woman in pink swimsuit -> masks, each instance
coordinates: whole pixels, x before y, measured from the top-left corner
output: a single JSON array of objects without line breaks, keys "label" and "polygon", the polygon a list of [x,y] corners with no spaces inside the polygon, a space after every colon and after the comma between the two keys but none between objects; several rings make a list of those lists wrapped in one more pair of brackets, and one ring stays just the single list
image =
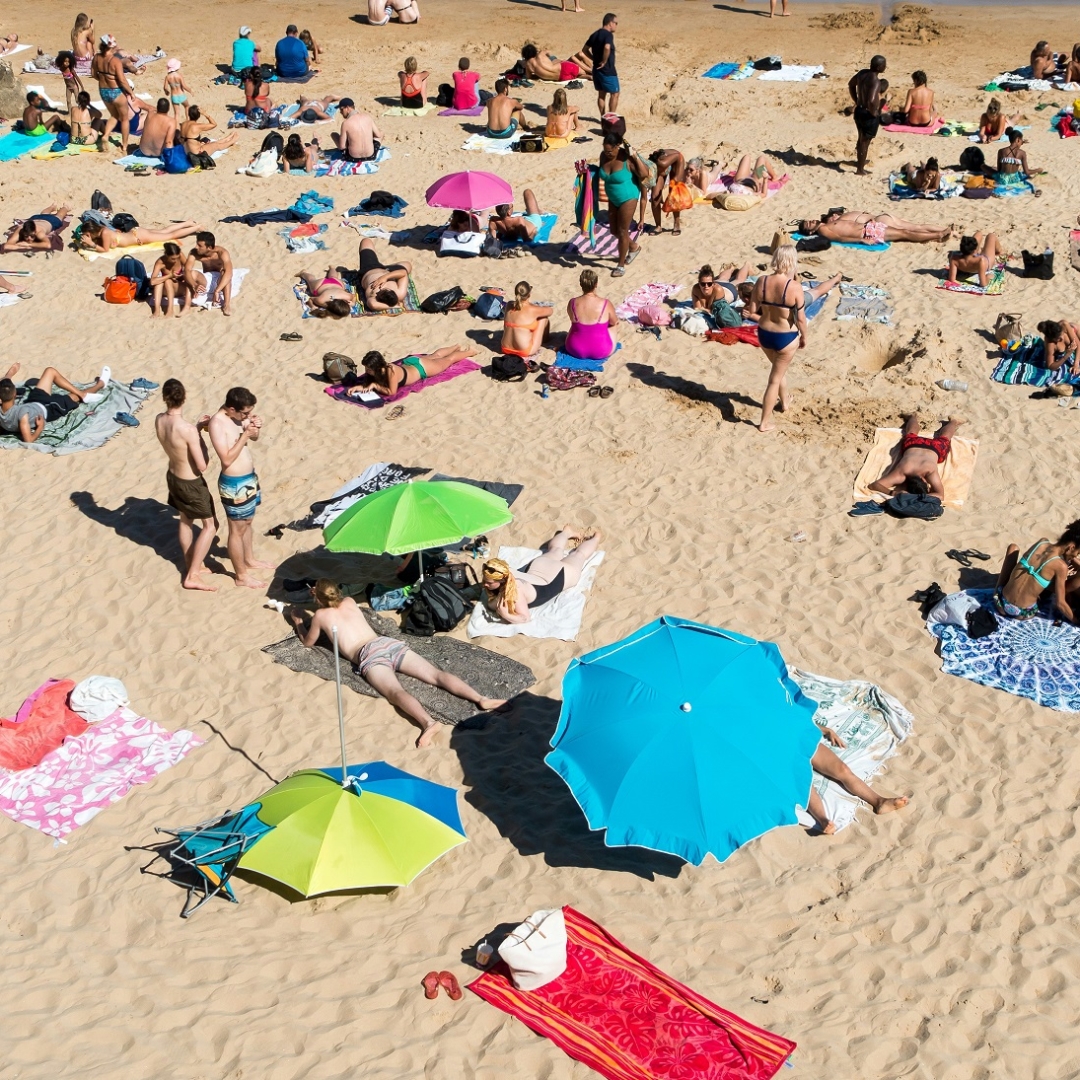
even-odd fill
[{"label": "woman in pink swimsuit", "polygon": [[614,308],[607,299],[598,297],[595,292],[598,281],[596,273],[591,269],[585,269],[580,273],[579,282],[582,292],[580,296],[570,300],[567,306],[567,312],[572,324],[565,341],[564,350],[573,357],[589,360],[604,360],[611,356],[615,348],[610,329],[618,323]]}]

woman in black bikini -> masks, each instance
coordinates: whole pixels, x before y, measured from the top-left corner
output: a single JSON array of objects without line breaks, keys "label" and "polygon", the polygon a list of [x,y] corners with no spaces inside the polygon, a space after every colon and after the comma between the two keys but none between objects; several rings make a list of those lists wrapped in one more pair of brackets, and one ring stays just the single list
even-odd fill
[{"label": "woman in black bikini", "polygon": [[959,276],[978,276],[979,285],[985,287],[987,283],[989,273],[997,263],[1004,256],[999,247],[998,240],[995,233],[984,234],[977,232],[972,236],[963,236],[960,241],[959,252],[950,253],[949,258],[948,281],[955,283]]},{"label": "woman in black bikini", "polygon": [[[483,565],[482,582],[487,606],[507,623],[522,624],[531,621],[533,610],[578,584],[587,561],[598,549],[602,535],[600,529],[591,529],[582,536],[567,526],[541,547],[542,554],[520,570],[513,570],[501,559],[488,559]],[[571,552],[570,544],[578,540],[576,548]]]}]

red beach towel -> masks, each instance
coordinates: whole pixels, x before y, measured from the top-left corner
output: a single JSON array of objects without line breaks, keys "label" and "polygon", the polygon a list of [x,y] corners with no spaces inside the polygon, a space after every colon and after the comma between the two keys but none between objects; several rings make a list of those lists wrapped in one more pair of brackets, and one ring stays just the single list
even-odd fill
[{"label": "red beach towel", "polygon": [[468,986],[471,991],[559,1045],[567,1054],[612,1080],[770,1080],[794,1050],[796,1043],[757,1027],[720,1008],[634,954],[587,917],[567,905],[564,909],[568,941],[568,969],[557,979],[533,992],[515,990],[505,965],[498,964]]},{"label": "red beach towel", "polygon": [[67,736],[79,736],[87,729],[86,721],[67,707],[67,697],[76,684],[70,680],[50,680],[29,697],[14,720],[0,719],[0,767],[13,770],[24,770],[39,765],[43,758],[62,744]]}]

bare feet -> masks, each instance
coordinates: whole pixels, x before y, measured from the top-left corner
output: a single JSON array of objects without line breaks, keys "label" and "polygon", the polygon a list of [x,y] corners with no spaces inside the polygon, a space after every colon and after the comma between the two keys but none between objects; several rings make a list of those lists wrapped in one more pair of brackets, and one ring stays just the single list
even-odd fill
[{"label": "bare feet", "polygon": [[822,835],[834,835],[836,831],[836,826],[831,820],[826,822],[823,824],[819,823],[819,830]]},{"label": "bare feet", "polygon": [[582,539],[585,540],[589,540],[595,538],[599,541],[602,540],[602,529],[598,527],[593,527],[586,530]]},{"label": "bare feet", "polygon": [[[216,586],[208,585],[203,583],[196,577],[187,577],[182,582],[182,588],[192,591],[214,592],[218,591]],[[201,572],[209,572],[208,568]]]},{"label": "bare feet", "polygon": [[426,747],[432,743],[439,727],[438,723],[433,721],[430,725],[425,728],[418,737],[415,742],[416,748],[422,748]]},{"label": "bare feet", "polygon": [[21,367],[21,363],[12,363],[5,374],[4,378],[13,379]]},{"label": "bare feet", "polygon": [[763,433],[767,433],[775,430],[775,425],[770,423],[768,424],[761,424],[757,425],[757,430]]},{"label": "bare feet", "polygon": [[504,707],[507,703],[507,699],[496,699],[480,698],[477,703],[478,707],[481,711],[495,711]]},{"label": "bare feet", "polygon": [[237,576],[234,583],[239,587],[244,587],[254,589],[265,589],[267,586],[265,582],[260,581],[250,578]]},{"label": "bare feet", "polygon": [[890,798],[882,799],[878,806],[874,807],[874,813],[878,815],[899,810],[906,806],[910,800],[910,796],[904,796],[902,797]]},{"label": "bare feet", "polygon": [[276,569],[276,564],[262,561],[252,561],[248,563],[249,568],[266,569]]}]

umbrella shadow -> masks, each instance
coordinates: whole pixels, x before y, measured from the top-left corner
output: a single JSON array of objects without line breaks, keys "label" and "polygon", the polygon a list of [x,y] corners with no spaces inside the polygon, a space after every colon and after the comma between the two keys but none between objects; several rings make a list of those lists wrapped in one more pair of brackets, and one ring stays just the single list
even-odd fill
[{"label": "umbrella shadow", "polygon": [[558,720],[560,702],[526,692],[518,695],[511,712],[490,722],[483,731],[453,732],[449,745],[458,755],[462,769],[466,801],[487,817],[523,856],[543,854],[548,865],[628,872],[652,881],[657,876],[677,878],[684,862],[676,856],[635,847],[606,847],[603,831],[591,831],[580,807],[562,779],[543,762]]}]

